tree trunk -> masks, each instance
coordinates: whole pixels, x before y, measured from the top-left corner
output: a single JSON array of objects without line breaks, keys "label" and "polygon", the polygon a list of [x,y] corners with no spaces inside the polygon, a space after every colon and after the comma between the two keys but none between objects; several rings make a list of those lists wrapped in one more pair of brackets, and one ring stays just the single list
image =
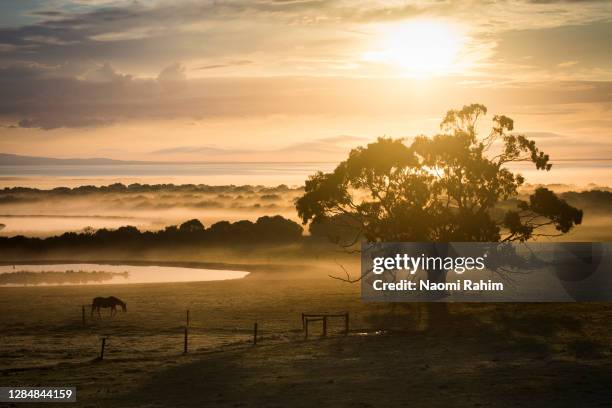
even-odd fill
[{"label": "tree trunk", "polygon": [[[435,291],[430,294],[428,301],[424,305],[421,315],[420,329],[426,331],[431,331],[448,327],[449,323],[449,312],[447,303],[443,299],[449,295],[441,291]],[[442,243],[431,243],[423,255],[428,256],[445,258],[449,252],[449,248],[448,244]],[[446,283],[447,271],[441,268],[437,269],[426,270],[428,281],[436,283]]]}]

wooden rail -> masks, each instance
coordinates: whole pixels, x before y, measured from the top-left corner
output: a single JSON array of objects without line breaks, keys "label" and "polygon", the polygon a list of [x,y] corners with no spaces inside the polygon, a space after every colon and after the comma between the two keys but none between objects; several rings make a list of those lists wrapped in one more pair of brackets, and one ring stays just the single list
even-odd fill
[{"label": "wooden rail", "polygon": [[[309,322],[322,322],[322,331],[321,336],[326,337],[328,333],[328,320],[334,318],[342,318],[344,321],[344,328],[343,333],[348,336],[349,332],[349,312],[345,312],[341,313],[322,313],[318,314],[306,313],[301,313],[302,327],[306,339],[308,338],[309,332]],[[191,323],[190,310],[186,310],[185,319],[185,324],[183,328],[183,354],[187,354],[189,351],[189,334]],[[253,334],[252,344],[257,345],[260,339],[259,334],[259,326],[258,322],[254,322],[252,336]],[[97,360],[103,360],[104,358],[107,337],[101,337],[101,346],[99,355]],[[85,305],[81,305],[81,316],[83,326],[86,326],[86,322]]]},{"label": "wooden rail", "polygon": [[327,336],[328,328],[328,319],[333,318],[344,318],[344,334],[348,336],[349,330],[349,315],[348,311],[343,313],[312,314],[302,313],[301,315],[303,331],[306,339],[308,338],[309,330],[309,323],[312,322],[322,321],[322,335],[323,337]]}]

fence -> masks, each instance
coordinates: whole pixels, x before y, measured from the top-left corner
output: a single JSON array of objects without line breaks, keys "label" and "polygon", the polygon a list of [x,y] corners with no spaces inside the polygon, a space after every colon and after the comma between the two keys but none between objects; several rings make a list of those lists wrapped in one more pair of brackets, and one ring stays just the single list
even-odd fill
[{"label": "fence", "polygon": [[[349,312],[341,313],[329,313],[319,314],[301,313],[302,328],[304,335],[304,339],[308,339],[309,335],[309,329],[310,323],[322,321],[322,330],[321,337],[326,337],[328,334],[328,328],[329,320],[339,318],[343,318],[344,326],[343,335],[349,335]],[[185,319],[185,323],[183,327],[183,354],[188,354],[190,349],[190,310],[186,310]],[[252,343],[255,347],[261,339],[258,322],[254,322],[252,334]],[[97,360],[103,360],[107,344],[107,340],[110,336],[106,335],[101,338],[101,348]],[[85,306],[81,306],[81,313],[82,325],[87,328],[87,323],[85,311]]]},{"label": "fence", "polygon": [[322,335],[323,337],[327,336],[328,330],[328,319],[335,318],[344,318],[344,334],[348,336],[349,330],[349,315],[348,311],[343,313],[335,314],[308,314],[302,313],[302,325],[305,339],[307,339],[309,334],[309,323],[313,322],[322,321]]}]

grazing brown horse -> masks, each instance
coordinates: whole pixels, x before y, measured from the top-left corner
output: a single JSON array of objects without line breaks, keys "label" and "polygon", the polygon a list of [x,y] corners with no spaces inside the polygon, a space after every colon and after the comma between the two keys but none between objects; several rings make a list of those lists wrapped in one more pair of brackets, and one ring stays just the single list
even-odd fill
[{"label": "grazing brown horse", "polygon": [[114,316],[117,312],[116,307],[119,305],[125,313],[127,309],[126,303],[115,297],[111,296],[112,297],[97,297],[93,299],[91,307],[91,315],[93,316],[95,309],[101,318],[100,308],[111,308],[111,316]]}]

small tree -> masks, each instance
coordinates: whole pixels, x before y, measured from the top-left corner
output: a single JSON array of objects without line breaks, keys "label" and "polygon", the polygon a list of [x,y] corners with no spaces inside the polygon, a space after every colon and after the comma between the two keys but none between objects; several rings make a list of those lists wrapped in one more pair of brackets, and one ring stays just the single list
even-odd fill
[{"label": "small tree", "polygon": [[[359,147],[351,151],[347,160],[341,162],[332,173],[319,172],[305,181],[305,193],[296,200],[296,208],[303,223],[341,220],[354,231],[352,238],[342,245],[351,246],[363,239],[371,242],[390,241],[479,241],[483,242],[512,241],[524,241],[543,236],[557,236],[566,233],[582,221],[582,211],[573,207],[546,188],[540,187],[526,200],[518,200],[518,189],[524,182],[524,178],[508,169],[508,164],[515,162],[531,162],[537,170],[549,171],[553,165],[549,163],[549,157],[537,148],[535,142],[523,136],[510,133],[513,129],[513,120],[503,115],[494,115],[492,128],[488,135],[481,137],[476,132],[477,121],[488,111],[484,105],[473,104],[447,113],[441,124],[442,133],[431,137],[417,136],[409,146],[402,139],[381,138],[365,147]],[[514,204],[509,207],[500,205],[503,201]]]}]

